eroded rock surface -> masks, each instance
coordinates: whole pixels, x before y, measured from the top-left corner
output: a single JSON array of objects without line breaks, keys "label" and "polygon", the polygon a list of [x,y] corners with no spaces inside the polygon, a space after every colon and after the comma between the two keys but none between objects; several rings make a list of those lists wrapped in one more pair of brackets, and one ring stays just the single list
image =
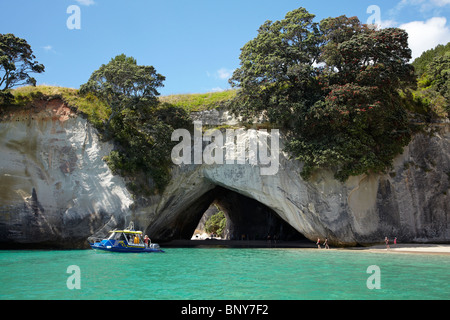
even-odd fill
[{"label": "eroded rock surface", "polygon": [[[113,175],[103,160],[112,148],[111,144],[100,141],[97,131],[82,117],[76,114],[59,99],[48,101],[38,101],[31,108],[12,112],[3,112],[0,125],[0,244],[48,245],[54,247],[74,248],[86,246],[86,237],[93,235],[105,235],[109,230],[123,227],[133,219],[137,228],[145,230],[153,240],[190,239],[202,215],[214,201],[228,210],[227,214],[232,221],[228,238],[235,238],[243,234],[250,238],[269,232],[284,233],[287,228],[280,225],[275,218],[280,218],[302,235],[314,241],[318,238],[328,237],[331,243],[341,245],[370,244],[383,241],[384,237],[396,237],[402,242],[450,242],[450,130],[448,124],[440,126],[434,135],[418,134],[395,160],[393,169],[385,174],[364,175],[350,178],[346,183],[339,183],[328,170],[319,171],[309,182],[300,178],[301,163],[288,159],[287,154],[280,154],[280,165],[277,175],[265,176],[260,174],[260,167],[255,165],[182,165],[173,167],[171,181],[163,194],[151,196],[143,201],[134,201],[122,177]],[[225,124],[230,116],[222,112],[216,124]]]},{"label": "eroded rock surface", "polygon": [[113,147],[100,141],[96,129],[84,119],[76,114],[59,99],[48,101],[38,101],[28,109],[4,113],[0,126],[0,242],[4,244],[31,244],[73,248],[86,246],[86,238],[108,224],[112,227],[121,222],[130,214],[129,207],[133,201],[121,177],[113,176],[106,164],[102,159]]},{"label": "eroded rock surface", "polygon": [[[320,171],[309,181],[304,181],[299,175],[301,164],[288,159],[286,154],[281,154],[279,172],[272,176],[262,176],[258,166],[247,165],[182,165],[174,169],[172,182],[156,204],[141,210],[142,224],[149,226],[147,232],[160,239],[183,237],[187,231],[192,229],[191,224],[199,220],[202,213],[214,199],[221,198],[215,191],[217,186],[221,187],[258,202],[269,208],[303,235],[314,241],[318,238],[328,237],[332,243],[340,245],[370,244],[383,241],[385,236],[397,238],[404,242],[450,242],[450,135],[449,128],[444,126],[434,135],[418,134],[403,153],[395,159],[394,168],[387,174],[364,175],[350,178],[345,184],[335,180],[331,172],[324,170]],[[246,210],[242,219],[251,220],[258,210]]]}]

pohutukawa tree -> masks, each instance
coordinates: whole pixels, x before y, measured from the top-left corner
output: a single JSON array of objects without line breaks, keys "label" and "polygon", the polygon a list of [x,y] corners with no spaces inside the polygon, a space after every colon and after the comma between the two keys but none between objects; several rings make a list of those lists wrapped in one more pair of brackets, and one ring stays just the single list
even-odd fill
[{"label": "pohutukawa tree", "polygon": [[375,30],[364,25],[355,17],[348,18],[344,16],[325,19],[319,23],[313,22],[314,16],[301,7],[287,14],[284,20],[274,22],[268,21],[260,27],[257,37],[242,47],[240,68],[235,71],[229,83],[240,89],[232,105],[235,111],[249,117],[263,113],[269,121],[286,129],[287,137],[287,150],[296,158],[304,162],[302,177],[309,178],[317,168],[329,168],[334,170],[336,178],[344,181],[351,175],[383,171],[391,165],[393,159],[410,140],[411,134],[405,111],[399,102],[398,89],[415,85],[414,69],[409,63],[411,51],[408,47],[408,37],[405,31],[395,28]]}]

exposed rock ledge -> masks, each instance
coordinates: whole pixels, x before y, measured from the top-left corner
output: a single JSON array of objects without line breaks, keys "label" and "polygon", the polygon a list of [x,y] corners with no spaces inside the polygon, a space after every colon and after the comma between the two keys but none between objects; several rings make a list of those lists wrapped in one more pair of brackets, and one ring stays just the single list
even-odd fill
[{"label": "exposed rock ledge", "polygon": [[[137,227],[144,229],[154,240],[189,239],[203,213],[214,200],[233,208],[230,218],[235,221],[236,234],[248,232],[242,221],[258,218],[252,207],[266,207],[287,222],[299,232],[311,240],[327,236],[333,243],[343,245],[368,244],[382,241],[385,236],[398,237],[403,242],[450,242],[450,131],[448,125],[432,136],[418,134],[395,161],[394,168],[389,174],[352,177],[345,183],[336,182],[331,172],[321,171],[307,183],[298,175],[302,164],[287,159],[283,153],[280,157],[280,170],[275,176],[260,176],[260,167],[248,165],[186,165],[174,167],[170,184],[162,195],[156,195],[147,200],[145,205],[135,205],[122,177],[112,175],[102,158],[111,151],[111,145],[99,141],[96,130],[83,118],[75,114],[59,100],[54,100],[27,111],[23,111],[4,116],[0,123],[0,244],[34,244],[75,248],[85,246],[87,236],[104,234],[115,227],[121,227],[132,219]],[[250,205],[245,206],[246,199],[250,199]]]}]

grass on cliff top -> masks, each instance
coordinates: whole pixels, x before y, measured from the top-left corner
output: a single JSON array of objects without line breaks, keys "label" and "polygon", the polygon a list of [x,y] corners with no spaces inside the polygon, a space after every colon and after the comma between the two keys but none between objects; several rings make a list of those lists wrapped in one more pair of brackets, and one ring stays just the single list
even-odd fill
[{"label": "grass on cliff top", "polygon": [[236,90],[227,90],[227,91],[192,94],[178,94],[158,97],[162,103],[167,103],[174,106],[183,108],[188,112],[192,112],[208,110],[214,109],[220,107],[225,106],[228,101],[235,97],[236,93]]},{"label": "grass on cliff top", "polygon": [[[11,91],[15,98],[12,104],[14,106],[23,107],[29,104],[36,99],[49,99],[60,98],[71,107],[75,108],[88,116],[89,120],[96,124],[100,123],[108,118],[111,112],[109,106],[98,98],[91,94],[84,95],[80,95],[77,89],[54,86],[40,85],[35,87],[31,86],[26,86],[17,88]],[[179,94],[163,96],[158,97],[160,102],[183,108],[188,112],[193,112],[214,109],[220,107],[225,106],[228,101],[235,97],[237,90],[229,90],[225,91],[194,94]]]},{"label": "grass on cliff top", "polygon": [[105,103],[93,95],[89,94],[84,96],[79,94],[77,89],[53,86],[41,85],[35,87],[31,86],[26,86],[17,88],[11,91],[14,97],[14,100],[11,106],[24,107],[30,104],[37,99],[43,99],[47,100],[56,99],[61,99],[69,106],[76,109],[87,116],[89,121],[96,125],[101,125],[104,120],[108,119],[111,112],[110,107]]}]

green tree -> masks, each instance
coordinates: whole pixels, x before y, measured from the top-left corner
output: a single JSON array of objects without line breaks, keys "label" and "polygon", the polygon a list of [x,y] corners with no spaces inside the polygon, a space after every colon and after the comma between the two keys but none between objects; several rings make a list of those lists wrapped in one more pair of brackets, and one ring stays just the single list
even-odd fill
[{"label": "green tree", "polygon": [[430,62],[422,76],[422,81],[426,78],[426,84],[429,84],[431,90],[436,94],[433,95],[439,95],[443,97],[444,103],[444,109],[450,114],[450,50],[441,55],[438,55]]},{"label": "green tree", "polygon": [[416,58],[412,64],[414,66],[416,73],[417,74],[419,78],[427,71],[427,68],[432,61],[437,57],[445,55],[448,52],[450,52],[450,42],[445,45],[439,44],[441,45],[438,45],[434,48],[426,51],[422,53],[420,57]]},{"label": "green tree", "polygon": [[140,111],[144,111],[146,108],[158,105],[157,96],[159,95],[158,88],[163,86],[164,76],[158,74],[153,66],[143,66],[137,65],[137,61],[132,57],[127,57],[124,53],[112,59],[109,63],[101,66],[98,70],[94,71],[87,83],[80,86],[80,94],[91,92],[109,104],[112,112],[108,120],[108,124],[119,114],[126,109]]},{"label": "green tree", "polygon": [[28,84],[35,86],[36,84],[36,80],[30,76],[30,73],[42,73],[45,69],[44,65],[40,64],[33,59],[37,58],[33,54],[31,47],[26,40],[19,38],[12,34],[0,34],[0,92],[4,99],[9,99],[12,97],[9,93],[9,89],[18,86]]},{"label": "green tree", "polygon": [[327,18],[320,23],[325,42],[322,48],[321,60],[324,64],[319,80],[324,96],[299,119],[297,128],[298,138],[293,140],[287,146],[299,159],[305,162],[303,177],[308,178],[316,167],[330,167],[334,169],[336,178],[344,181],[351,175],[357,175],[369,172],[380,172],[391,166],[392,160],[409,143],[411,136],[407,114],[401,105],[398,90],[415,84],[414,70],[408,62],[411,57],[411,51],[408,47],[408,36],[404,30],[393,28],[378,30],[370,29],[360,23],[357,18],[348,18],[343,16],[335,18]]},{"label": "green tree", "polygon": [[[153,189],[162,190],[169,180],[170,152],[173,144],[170,140],[172,131],[182,125],[187,125],[189,117],[183,109],[160,104],[157,98],[159,94],[157,89],[163,86],[164,76],[158,74],[153,66],[139,66],[134,58],[122,54],[115,57],[107,64],[94,71],[87,83],[80,87],[80,94],[86,94],[91,93],[108,103],[112,112],[104,127],[107,136],[113,138],[116,143],[116,148],[106,159],[112,170],[123,175],[133,177],[132,181],[129,186],[134,193],[144,193]],[[148,188],[152,183],[148,180],[151,176],[155,188]]]},{"label": "green tree", "polygon": [[219,212],[215,214],[208,219],[205,224],[205,228],[206,232],[215,234],[219,236],[223,237],[223,232],[226,228],[227,220],[223,211],[219,211]]},{"label": "green tree", "polygon": [[235,71],[230,81],[233,86],[241,89],[232,104],[233,109],[249,117],[264,114],[268,120],[283,127],[287,134],[287,150],[296,158],[304,162],[302,177],[309,178],[315,169],[327,167],[334,170],[336,178],[344,181],[351,175],[382,171],[391,165],[392,160],[410,140],[410,132],[405,110],[399,104],[398,89],[415,83],[413,68],[408,64],[412,51],[408,48],[406,32],[396,28],[373,30],[362,24],[356,17],[348,18],[344,16],[325,19],[318,24],[313,21],[314,16],[301,7],[287,14],[285,19],[273,23],[269,21],[260,27],[257,37],[249,42],[242,48],[240,68]]},{"label": "green tree", "polygon": [[313,21],[315,16],[302,7],[287,14],[284,20],[273,22],[268,20],[259,28],[257,37],[249,42],[241,49],[240,66],[234,73],[230,80],[231,86],[240,88],[231,107],[240,115],[248,118],[258,114],[264,113],[271,122],[279,123],[285,125],[291,121],[291,116],[297,109],[308,108],[318,99],[319,89],[316,79],[317,73],[313,65],[320,55],[319,46],[322,40],[319,30],[319,25]]},{"label": "green tree", "polygon": [[431,83],[434,89],[438,92],[445,98],[447,103],[446,108],[447,111],[450,111],[450,50],[443,55],[436,57],[428,67],[427,72],[432,79]]},{"label": "green tree", "polygon": [[447,113],[447,117],[450,113],[450,42],[445,45],[439,45],[425,52],[413,62],[413,65],[416,69],[416,73],[419,79],[418,84],[418,89],[408,94],[419,101],[425,102],[425,105],[434,113],[435,111],[438,115],[443,116]]}]

